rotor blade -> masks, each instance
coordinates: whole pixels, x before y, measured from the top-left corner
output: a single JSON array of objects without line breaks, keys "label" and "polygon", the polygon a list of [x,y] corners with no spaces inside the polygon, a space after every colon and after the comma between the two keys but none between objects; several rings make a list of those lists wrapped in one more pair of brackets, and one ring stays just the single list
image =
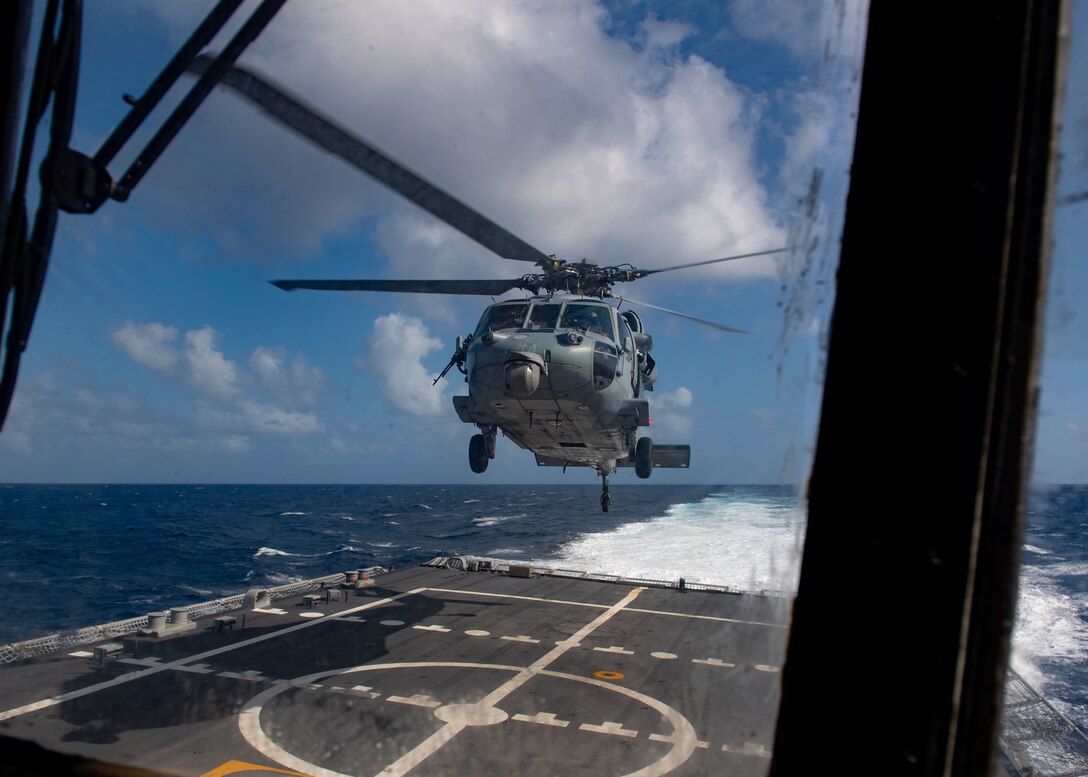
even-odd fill
[{"label": "rotor blade", "polygon": [[[221,83],[232,88],[285,125],[324,149],[344,160],[503,258],[546,264],[553,263],[553,259],[411,171],[378,149],[346,131],[301,102],[242,67],[232,66],[223,77]],[[199,74],[214,60],[206,55],[200,55],[188,69]]]},{"label": "rotor blade", "polygon": [[646,270],[637,270],[638,277],[644,277],[653,274],[680,269],[683,269],[739,259],[785,252],[792,249],[789,247],[781,248],[724,257],[715,259],[685,264],[662,268]]},{"label": "rotor blade", "polygon": [[352,291],[367,291],[495,296],[520,286],[521,278],[512,280],[275,280],[270,283],[288,292],[298,289]]},{"label": "rotor blade", "polygon": [[726,332],[746,334],[754,334],[750,331],[734,328],[715,322],[703,319],[697,317],[626,297],[617,297],[622,302],[627,302],[643,306],[696,322]]}]

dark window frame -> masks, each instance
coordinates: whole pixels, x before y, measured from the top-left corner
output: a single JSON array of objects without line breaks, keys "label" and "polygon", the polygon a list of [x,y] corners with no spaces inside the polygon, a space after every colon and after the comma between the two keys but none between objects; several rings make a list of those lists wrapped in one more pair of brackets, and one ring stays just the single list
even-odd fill
[{"label": "dark window frame", "polygon": [[870,13],[859,113],[817,446],[808,488],[808,524],[782,684],[772,776],[809,774],[815,757],[837,774],[894,775],[987,775],[998,773],[997,749],[1005,678],[1015,613],[1036,407],[1049,247],[1049,214],[1055,177],[1057,99],[1061,91],[1063,1],[1019,1],[942,5],[940,13],[908,3],[873,3]]}]

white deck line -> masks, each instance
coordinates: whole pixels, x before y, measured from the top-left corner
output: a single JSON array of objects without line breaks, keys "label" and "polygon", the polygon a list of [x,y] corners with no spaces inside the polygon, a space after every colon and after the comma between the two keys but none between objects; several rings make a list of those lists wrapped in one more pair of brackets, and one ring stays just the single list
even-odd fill
[{"label": "white deck line", "polygon": [[443,593],[507,599],[557,604],[584,607],[605,610],[610,609],[611,605],[536,597],[467,590],[451,589],[430,587],[425,590]]},{"label": "white deck line", "polygon": [[[488,592],[430,587],[428,591],[444,593],[526,601],[601,609],[608,609],[609,605],[565,600]],[[781,624],[758,621],[694,614],[629,607],[625,608],[625,612],[635,612],[643,614],[657,615],[748,625],[763,626],[773,628],[788,628],[788,624]]]},{"label": "white deck line", "polygon": [[[636,588],[628,593],[624,598],[609,607],[595,619],[581,628],[567,640],[559,643],[542,657],[491,692],[477,703],[480,708],[492,708],[539,673],[569,650],[578,645],[586,637],[632,602],[645,588]],[[451,740],[466,726],[462,723],[452,721],[378,773],[378,777],[401,777]]]},{"label": "white deck line", "polygon": [[[60,704],[67,701],[85,696],[166,670],[185,666],[218,655],[281,636],[328,621],[324,618],[303,621],[294,625],[246,640],[217,648],[170,662],[122,675],[107,681],[53,697],[51,697],[0,712],[0,721],[2,721]],[[380,606],[405,597],[422,593],[428,589],[418,588],[404,593],[371,602],[330,615],[327,619],[333,619]]]}]

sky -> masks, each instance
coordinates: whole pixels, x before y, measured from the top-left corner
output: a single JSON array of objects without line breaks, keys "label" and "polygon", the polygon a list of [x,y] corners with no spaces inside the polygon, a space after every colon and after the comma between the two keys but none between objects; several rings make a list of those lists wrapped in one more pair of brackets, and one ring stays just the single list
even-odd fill
[{"label": "sky", "polygon": [[[752,335],[727,334],[642,308],[660,372],[650,403],[655,442],[692,445],[690,470],[656,470],[649,483],[801,483],[812,455],[839,228],[846,194],[864,30],[863,4],[741,0],[726,2],[353,2],[288,2],[240,60],[548,254],[648,269],[791,245],[804,250],[654,276],[629,287],[633,298],[752,331]],[[124,204],[110,201],[90,217],[62,214],[48,277],[8,420],[0,434],[0,479],[11,482],[594,483],[593,471],[536,468],[532,455],[503,438],[486,474],[470,473],[466,448],[475,428],[457,420],[450,397],[468,391],[455,370],[432,386],[461,336],[473,330],[487,298],[280,291],[267,282],[276,278],[509,278],[532,268],[498,258],[220,89],[209,97]],[[87,2],[74,148],[93,154],[127,110],[122,94],[141,94],[212,3]],[[1057,229],[1076,238],[1057,245],[1061,298],[1050,310],[1058,334],[1049,338],[1038,446],[1041,478],[1051,482],[1088,482],[1088,414],[1076,387],[1085,373],[1084,273],[1067,260],[1085,240],[1083,203],[1056,209]],[[1073,97],[1061,188],[1065,195],[1088,188],[1087,109]],[[192,82],[185,78],[109,167],[117,179]],[[250,3],[210,48],[218,51],[250,10]],[[1085,0],[1076,1],[1077,29],[1084,29]],[[640,482],[625,469],[612,482]],[[1078,51],[1070,68],[1085,69]]]}]

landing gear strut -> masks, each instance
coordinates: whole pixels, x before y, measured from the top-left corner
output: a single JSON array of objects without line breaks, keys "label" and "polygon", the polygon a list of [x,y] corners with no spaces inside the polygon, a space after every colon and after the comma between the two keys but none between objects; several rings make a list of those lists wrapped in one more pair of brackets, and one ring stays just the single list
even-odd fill
[{"label": "landing gear strut", "polygon": [[602,480],[602,484],[601,507],[603,512],[608,512],[610,508],[611,498],[610,498],[608,482],[608,475],[604,473],[601,473]]}]

